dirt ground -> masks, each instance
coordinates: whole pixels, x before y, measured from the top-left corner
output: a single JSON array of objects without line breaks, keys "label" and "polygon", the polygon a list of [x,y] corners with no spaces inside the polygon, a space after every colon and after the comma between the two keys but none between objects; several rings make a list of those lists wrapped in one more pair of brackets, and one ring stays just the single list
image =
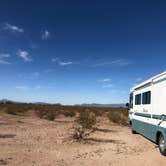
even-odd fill
[{"label": "dirt ground", "polygon": [[157,147],[154,143],[137,134],[135,135],[131,134],[130,128],[120,126],[112,125],[105,120],[100,119],[100,123],[97,131],[88,137],[86,141],[80,143],[72,140],[71,136],[73,132],[74,120],[73,118],[67,118],[63,117],[57,119],[53,122],[45,120],[40,119],[34,116],[23,116],[9,115],[4,113],[0,113],[0,165],[19,166],[141,166],[166,166],[166,157],[161,156]]}]

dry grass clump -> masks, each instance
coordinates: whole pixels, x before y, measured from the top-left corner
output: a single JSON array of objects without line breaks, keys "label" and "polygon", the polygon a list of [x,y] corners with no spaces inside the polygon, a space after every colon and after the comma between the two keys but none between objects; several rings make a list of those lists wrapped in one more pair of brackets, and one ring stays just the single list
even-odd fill
[{"label": "dry grass clump", "polygon": [[39,118],[44,119],[46,119],[52,121],[55,119],[58,114],[59,113],[55,110],[49,110],[43,109],[45,110],[36,110],[36,114]]},{"label": "dry grass clump", "polygon": [[110,121],[117,124],[122,125],[128,125],[128,115],[127,111],[128,113],[127,109],[125,112],[125,110],[121,111],[120,110],[118,111],[112,111],[108,112],[107,116]]},{"label": "dry grass clump", "polygon": [[94,126],[96,123],[96,115],[88,109],[85,110],[81,112],[80,113],[77,119],[76,118],[76,122],[77,122],[79,126],[77,127],[73,136],[74,139],[82,140],[83,139],[88,135],[95,130],[94,127]]},{"label": "dry grass clump", "polygon": [[[84,118],[87,119],[87,117],[83,117],[93,113],[94,116],[97,117],[108,117],[110,121],[118,124],[125,125],[127,124],[128,115],[128,111],[127,108],[110,108],[102,107],[104,108],[98,107],[94,107],[74,106],[70,106],[56,105],[42,104],[38,104],[14,103],[7,103],[5,104],[0,104],[0,111],[4,111],[9,114],[15,115],[19,115],[24,116],[29,110],[33,110],[36,114],[38,117],[50,120],[54,120],[55,119],[57,115],[63,115],[67,117],[74,117],[77,115],[79,115],[80,125],[84,126],[83,122],[84,123],[85,123],[83,120]],[[84,111],[87,110],[89,111]]]},{"label": "dry grass clump", "polygon": [[75,116],[77,111],[75,110],[61,110],[60,109],[59,114],[61,114],[67,117],[74,117]]},{"label": "dry grass clump", "polygon": [[23,106],[20,104],[4,104],[2,108],[3,108],[3,111],[4,109],[6,113],[14,115],[25,115],[26,112],[30,109],[29,106],[25,105],[27,106]]}]

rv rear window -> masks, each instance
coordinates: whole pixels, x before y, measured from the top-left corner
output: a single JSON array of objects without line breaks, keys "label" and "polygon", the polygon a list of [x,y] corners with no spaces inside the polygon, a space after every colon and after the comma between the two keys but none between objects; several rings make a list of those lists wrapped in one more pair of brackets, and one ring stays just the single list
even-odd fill
[{"label": "rv rear window", "polygon": [[141,103],[141,94],[137,94],[136,96],[135,94],[135,105],[140,105]]},{"label": "rv rear window", "polygon": [[151,91],[150,91],[143,93],[142,96],[142,104],[151,104]]},{"label": "rv rear window", "polygon": [[130,93],[130,105],[129,103],[130,108],[133,108],[133,93]]}]

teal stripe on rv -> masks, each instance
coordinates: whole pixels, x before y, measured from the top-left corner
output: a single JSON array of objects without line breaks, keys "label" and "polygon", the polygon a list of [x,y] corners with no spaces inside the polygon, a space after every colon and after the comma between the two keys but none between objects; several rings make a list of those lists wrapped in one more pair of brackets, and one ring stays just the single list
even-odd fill
[{"label": "teal stripe on rv", "polygon": [[161,117],[162,115],[151,114],[143,113],[136,112],[133,114],[139,116],[143,117],[157,119],[161,119]]},{"label": "teal stripe on rv", "polygon": [[152,118],[155,119],[161,119],[161,115],[154,115],[153,113]]},{"label": "teal stripe on rv", "polygon": [[157,143],[157,132],[161,132],[164,136],[165,139],[166,137],[166,128],[160,127],[162,126],[152,124],[150,123],[144,122],[140,120],[132,119],[132,129],[137,132],[143,135],[153,141]]},{"label": "teal stripe on rv", "polygon": [[139,113],[137,112],[134,114],[140,116],[144,117],[151,118],[151,114]]}]

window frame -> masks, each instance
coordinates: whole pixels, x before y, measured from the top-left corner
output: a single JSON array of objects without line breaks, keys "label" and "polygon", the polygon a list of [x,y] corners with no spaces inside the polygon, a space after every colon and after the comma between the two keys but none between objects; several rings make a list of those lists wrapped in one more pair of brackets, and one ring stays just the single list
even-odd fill
[{"label": "window frame", "polygon": [[130,94],[129,107],[129,108],[133,108],[133,92],[131,93]]},{"label": "window frame", "polygon": [[142,94],[140,93],[138,94],[136,94],[135,97],[135,105],[141,105],[142,103]]},{"label": "window frame", "polygon": [[145,105],[151,104],[151,91],[147,91],[143,93],[142,94],[142,104]]}]

